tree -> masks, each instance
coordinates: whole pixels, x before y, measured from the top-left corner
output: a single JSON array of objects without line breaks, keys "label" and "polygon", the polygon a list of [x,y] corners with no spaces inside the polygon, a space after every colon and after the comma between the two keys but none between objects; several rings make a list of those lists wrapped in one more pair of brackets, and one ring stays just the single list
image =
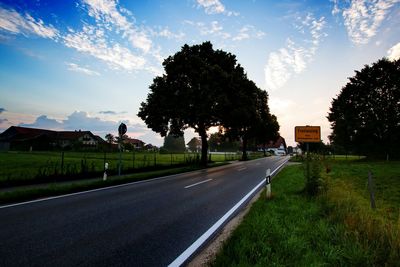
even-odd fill
[{"label": "tree", "polygon": [[107,142],[109,145],[109,149],[111,150],[112,145],[115,141],[115,139],[114,135],[113,135],[110,133],[109,133],[105,135],[105,138]]},{"label": "tree", "polygon": [[350,78],[348,83],[343,87],[339,95],[333,99],[327,119],[331,122],[332,133],[330,139],[334,146],[342,146],[347,151],[351,150],[371,156],[386,157],[399,155],[400,143],[400,60],[390,61],[386,59],[381,59],[370,66],[366,65],[361,71],[356,71],[355,76]]},{"label": "tree", "polygon": [[229,95],[228,99],[229,113],[227,113],[223,120],[227,137],[240,139],[242,144],[242,160],[247,160],[247,149],[249,141],[260,142],[265,145],[268,141],[276,139],[279,135],[279,125],[275,116],[270,113],[268,103],[268,93],[260,89],[244,75],[241,79],[236,81],[235,84],[239,87]]},{"label": "tree", "polygon": [[231,140],[228,136],[222,134],[222,132],[217,132],[212,134],[211,133],[209,140],[209,146],[211,151],[228,152],[235,152],[239,150],[240,146],[240,142],[234,139]]},{"label": "tree", "polygon": [[199,148],[200,146],[201,148],[201,142],[199,138],[195,137],[193,137],[187,144],[188,147],[191,152],[198,152]]},{"label": "tree", "polygon": [[266,156],[266,144],[271,141],[277,140],[279,136],[279,131],[280,127],[276,116],[270,113],[268,102],[268,96],[267,92],[258,89],[257,114],[258,112],[257,120],[255,120],[254,131],[254,137],[257,144],[262,144],[263,148],[264,156]]},{"label": "tree", "polygon": [[201,44],[192,46],[184,45],[181,50],[174,55],[167,58],[163,63],[165,74],[154,79],[150,89],[146,102],[142,102],[138,115],[146,124],[149,128],[165,137],[168,132],[177,135],[182,135],[184,130],[189,127],[194,129],[200,136],[202,145],[201,162],[203,165],[207,165],[207,154],[208,150],[207,131],[211,126],[217,126],[221,124],[221,113],[228,111],[223,107],[228,94],[233,88],[233,82],[238,74],[240,77],[244,72],[243,68],[236,63],[236,57],[229,53],[219,50],[214,50],[210,42],[205,42]]},{"label": "tree", "polygon": [[185,151],[186,150],[184,138],[183,136],[174,136],[173,134],[169,134],[164,138],[164,142],[163,149],[169,152],[174,153],[181,153]]}]

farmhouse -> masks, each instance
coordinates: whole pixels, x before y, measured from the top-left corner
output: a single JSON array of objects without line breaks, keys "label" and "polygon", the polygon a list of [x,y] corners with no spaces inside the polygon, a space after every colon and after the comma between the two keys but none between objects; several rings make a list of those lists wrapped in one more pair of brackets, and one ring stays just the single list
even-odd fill
[{"label": "farmhouse", "polygon": [[140,149],[144,148],[145,143],[142,141],[138,139],[130,138],[129,137],[124,140],[124,143],[131,144],[134,149]]},{"label": "farmhouse", "polygon": [[[283,137],[279,136],[275,141],[270,141],[270,142],[266,144],[265,149],[267,151],[273,151],[275,155],[286,155],[287,153],[287,148],[285,140]],[[263,151],[263,146],[259,144],[258,149],[259,151]]]},{"label": "farmhouse", "polygon": [[31,128],[16,126],[12,126],[0,134],[0,150],[47,150],[57,148],[72,148],[76,146],[79,146],[83,148],[96,148],[100,145],[104,144],[106,142],[100,137],[95,135],[89,131],[55,131],[43,129]]}]

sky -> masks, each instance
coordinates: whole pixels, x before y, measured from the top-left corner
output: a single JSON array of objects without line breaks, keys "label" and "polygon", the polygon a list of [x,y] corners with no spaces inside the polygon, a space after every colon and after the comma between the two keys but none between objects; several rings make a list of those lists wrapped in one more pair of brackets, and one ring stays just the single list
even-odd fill
[{"label": "sky", "polygon": [[[0,132],[13,125],[59,130],[89,130],[103,137],[108,133],[117,134],[118,125],[122,122],[127,123],[129,136],[160,146],[164,141],[159,135],[151,131],[137,115],[141,102],[146,100],[150,85],[155,77],[163,74],[162,62],[167,57],[179,51],[184,44],[194,45],[210,40],[215,48],[232,53],[258,87],[268,92],[271,112],[277,116],[280,126],[280,133],[286,140],[287,145],[295,146],[293,127],[307,125],[321,126],[322,139],[326,144],[331,131],[327,116],[331,102],[357,70],[382,58],[396,59],[400,57],[400,0],[332,0],[320,1],[202,0],[145,0],[139,1],[119,0],[67,0],[63,1],[39,0],[0,0]],[[191,129],[185,132],[186,143],[196,135]]]}]

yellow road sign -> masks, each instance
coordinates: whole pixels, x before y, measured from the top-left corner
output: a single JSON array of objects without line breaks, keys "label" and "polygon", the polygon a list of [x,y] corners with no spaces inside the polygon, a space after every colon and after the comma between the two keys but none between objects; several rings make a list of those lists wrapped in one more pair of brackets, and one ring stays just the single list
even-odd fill
[{"label": "yellow road sign", "polygon": [[295,141],[298,142],[320,142],[321,140],[321,135],[320,126],[296,126],[295,129]]}]

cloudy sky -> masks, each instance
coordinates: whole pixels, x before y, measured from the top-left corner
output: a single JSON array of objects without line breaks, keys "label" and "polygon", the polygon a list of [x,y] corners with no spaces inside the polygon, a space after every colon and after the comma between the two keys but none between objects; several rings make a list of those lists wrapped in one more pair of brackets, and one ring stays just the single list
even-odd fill
[{"label": "cloudy sky", "polygon": [[[396,58],[400,57],[400,0],[265,1],[255,0],[145,0],[141,1],[115,0],[68,0],[64,1],[38,0],[0,0],[0,132],[13,125],[43,128],[73,130],[77,129],[90,130],[102,136],[109,132],[116,133],[120,121],[128,124],[128,135],[156,145],[162,145],[162,138],[150,131],[136,115],[141,102],[146,99],[152,79],[163,72],[161,64],[164,58],[175,53],[185,44],[198,44],[204,41],[211,41],[215,47],[235,54],[250,78],[262,89],[269,93],[271,111],[276,114],[281,127],[280,133],[287,141],[288,145],[294,145],[294,127],[298,125],[321,125],[322,138],[325,143],[331,130],[326,118],[332,98],[336,96],[355,71],[383,57]],[[187,142],[195,133],[188,131],[185,138]]]}]

